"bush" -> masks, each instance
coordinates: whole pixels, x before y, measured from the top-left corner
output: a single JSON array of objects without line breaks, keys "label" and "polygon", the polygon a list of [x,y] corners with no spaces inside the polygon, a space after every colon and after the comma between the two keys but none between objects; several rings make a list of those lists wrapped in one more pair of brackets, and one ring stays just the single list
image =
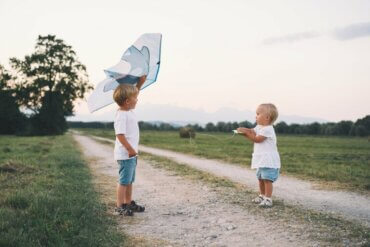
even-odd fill
[{"label": "bush", "polygon": [[180,137],[181,138],[195,138],[195,132],[192,128],[188,127],[182,127],[182,129],[181,127],[179,131]]}]

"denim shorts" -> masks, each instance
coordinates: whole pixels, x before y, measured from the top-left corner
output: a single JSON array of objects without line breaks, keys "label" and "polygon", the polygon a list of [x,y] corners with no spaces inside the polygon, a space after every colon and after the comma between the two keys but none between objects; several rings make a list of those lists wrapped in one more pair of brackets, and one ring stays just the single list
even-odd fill
[{"label": "denim shorts", "polygon": [[261,167],[257,169],[256,175],[259,180],[271,180],[269,181],[275,182],[277,179],[279,175],[279,168],[273,168]]},{"label": "denim shorts", "polygon": [[121,185],[128,185],[132,184],[135,180],[135,174],[137,162],[137,157],[134,157],[129,159],[123,160],[117,160],[117,162],[119,166],[119,178],[118,183]]}]

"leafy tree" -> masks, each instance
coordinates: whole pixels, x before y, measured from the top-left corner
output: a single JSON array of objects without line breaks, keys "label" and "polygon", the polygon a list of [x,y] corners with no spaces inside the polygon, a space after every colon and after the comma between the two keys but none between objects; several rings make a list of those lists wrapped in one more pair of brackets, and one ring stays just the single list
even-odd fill
[{"label": "leafy tree", "polygon": [[352,136],[353,135],[360,136],[365,136],[370,135],[370,115],[368,115],[361,119],[359,119],[357,120],[354,125],[350,132]]},{"label": "leafy tree", "polygon": [[18,76],[17,85],[18,90],[17,99],[19,104],[32,111],[31,122],[35,131],[39,134],[61,134],[68,128],[64,117],[73,115],[74,103],[76,99],[82,99],[85,93],[93,87],[88,82],[88,78],[85,66],[79,62],[76,55],[71,46],[65,44],[63,40],[57,38],[53,35],[49,35],[38,37],[34,53],[26,56],[23,61],[16,58],[11,58],[11,66],[16,71]]},{"label": "leafy tree", "polygon": [[341,121],[336,124],[336,130],[338,131],[336,131],[338,135],[349,135],[351,129],[354,123],[351,121]]},{"label": "leafy tree", "polygon": [[225,129],[226,123],[221,121],[222,122],[219,122],[216,124],[217,130],[218,131],[222,132],[226,130]]},{"label": "leafy tree", "polygon": [[23,114],[20,112],[19,107],[14,99],[13,95],[15,94],[15,90],[11,87],[10,83],[11,83],[13,79],[11,75],[5,70],[3,66],[0,65],[0,134],[14,134],[18,132],[23,128],[24,118]]},{"label": "leafy tree", "polygon": [[246,120],[247,121],[240,122],[239,125],[240,127],[253,128],[255,124],[253,124],[250,122]]},{"label": "leafy tree", "polygon": [[217,130],[216,126],[211,122],[207,123],[205,127],[206,131],[212,132]]},{"label": "leafy tree", "polygon": [[314,135],[316,135],[320,133],[320,127],[321,125],[319,123],[315,122],[314,123],[308,124],[307,127],[307,134]]},{"label": "leafy tree", "polygon": [[276,132],[279,133],[289,133],[289,126],[285,123],[287,122],[282,121],[278,123],[275,126]]}]

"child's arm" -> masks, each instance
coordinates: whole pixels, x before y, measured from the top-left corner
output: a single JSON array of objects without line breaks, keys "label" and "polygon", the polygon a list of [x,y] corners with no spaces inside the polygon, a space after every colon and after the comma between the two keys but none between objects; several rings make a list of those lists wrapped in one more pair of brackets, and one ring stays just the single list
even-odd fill
[{"label": "child's arm", "polygon": [[137,90],[138,88],[139,92],[142,86],[146,80],[146,75],[142,76],[141,76],[137,84],[136,83]]},{"label": "child's arm", "polygon": [[116,135],[121,144],[127,149],[129,156],[129,157],[133,157],[137,155],[136,151],[134,150],[125,137],[125,135],[123,134],[118,134]]},{"label": "child's arm", "polygon": [[238,132],[244,133],[245,137],[253,142],[258,143],[259,143],[263,142],[266,138],[265,136],[257,135],[256,134],[254,130],[252,129],[240,127],[240,128],[237,129]]}]

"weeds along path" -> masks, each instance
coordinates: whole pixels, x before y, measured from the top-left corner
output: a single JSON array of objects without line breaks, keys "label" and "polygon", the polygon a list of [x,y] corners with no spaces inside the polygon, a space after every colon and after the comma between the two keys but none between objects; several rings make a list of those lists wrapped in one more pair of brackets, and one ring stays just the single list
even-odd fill
[{"label": "weeds along path", "polygon": [[[294,228],[288,229],[277,225],[260,215],[251,213],[237,205],[231,204],[216,191],[202,183],[176,176],[167,171],[160,169],[156,169],[147,161],[139,159],[134,187],[134,199],[146,206],[147,210],[143,213],[136,213],[134,217],[117,216],[120,226],[124,232],[135,238],[151,239],[164,242],[158,245],[153,242],[146,246],[298,246],[313,246],[316,242],[308,238],[306,234],[299,232]],[[109,145],[104,145],[86,136],[74,135],[76,140],[82,148],[84,154],[90,161],[90,166],[94,175],[101,174],[105,176],[105,181],[99,185],[106,184],[106,197],[113,207],[117,174],[117,167],[113,159],[113,148]]]},{"label": "weeds along path", "polygon": [[[316,189],[314,184],[291,177],[285,176],[280,176],[278,180],[274,185],[273,196],[283,200],[287,203],[293,205],[299,205],[305,208],[341,216],[346,219],[358,221],[368,227],[370,226],[370,199],[368,195],[361,195],[357,193],[353,193],[344,191],[334,191],[330,190]],[[139,150],[157,156],[162,156],[174,160],[175,162],[187,164],[192,167],[243,184],[257,191],[258,189],[255,171],[235,165],[216,160],[210,160],[189,155],[161,149],[144,146],[140,145]],[[93,136],[97,139],[113,143],[114,141],[104,138]]]}]

